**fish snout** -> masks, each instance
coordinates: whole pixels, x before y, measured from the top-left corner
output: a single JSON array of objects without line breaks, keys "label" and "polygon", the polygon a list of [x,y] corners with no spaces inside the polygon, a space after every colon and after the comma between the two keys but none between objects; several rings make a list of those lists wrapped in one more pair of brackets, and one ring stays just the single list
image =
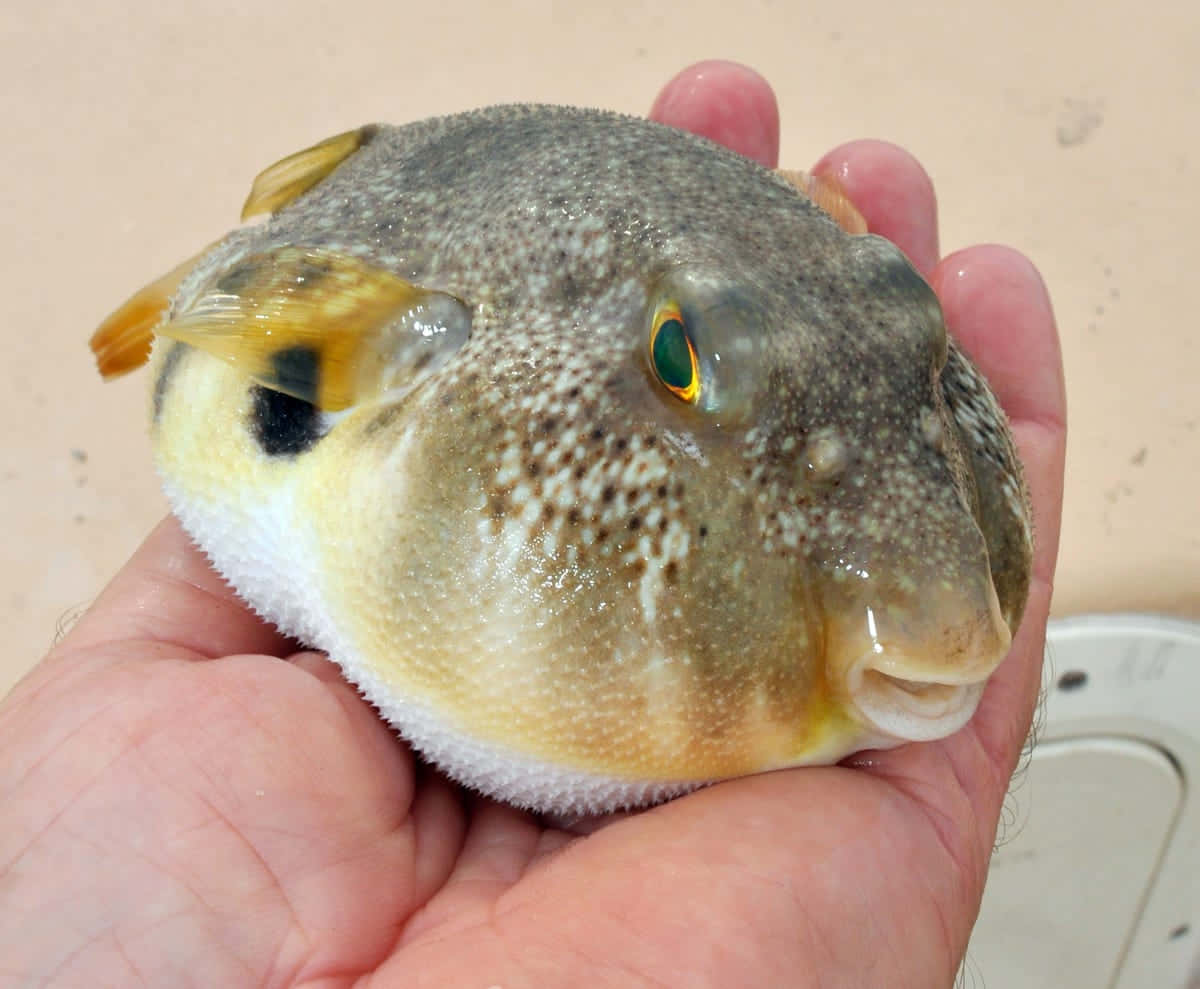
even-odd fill
[{"label": "fish snout", "polygon": [[918,596],[876,596],[860,601],[833,632],[832,657],[845,657],[841,663],[835,659],[833,673],[851,709],[882,739],[896,743],[937,739],[953,734],[971,719],[988,679],[1007,654],[1012,635],[1004,620],[991,579],[985,572],[965,587],[945,585],[935,590],[926,589]]}]

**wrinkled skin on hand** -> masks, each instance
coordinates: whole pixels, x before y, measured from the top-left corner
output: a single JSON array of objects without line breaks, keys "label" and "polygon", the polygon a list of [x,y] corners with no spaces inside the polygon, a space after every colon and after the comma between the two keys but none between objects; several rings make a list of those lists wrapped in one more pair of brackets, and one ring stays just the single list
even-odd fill
[{"label": "wrinkled skin on hand", "polygon": [[[930,987],[951,984],[977,911],[1002,800],[1026,735],[1037,695],[1061,507],[1065,414],[1060,358],[1050,303],[1034,267],[1010,249],[978,246],[939,260],[933,190],[920,166],[894,146],[860,141],[834,150],[816,168],[839,177],[873,229],[899,243],[941,296],[949,327],[989,379],[1010,417],[1028,473],[1039,539],[1025,623],[969,726],[949,739],[858,756],[845,766],[793,770],[730,781],[637,815],[560,827],[462,793],[423,767],[319,655],[298,652],[243,609],[171,519],[160,525],[75,628],[0,707],[0,982],[65,985],[477,986],[658,984]],[[684,71],[658,97],[652,116],[711,136],[769,165],[777,163],[778,123],[772,92],[760,78],[742,67],[710,62]]]}]

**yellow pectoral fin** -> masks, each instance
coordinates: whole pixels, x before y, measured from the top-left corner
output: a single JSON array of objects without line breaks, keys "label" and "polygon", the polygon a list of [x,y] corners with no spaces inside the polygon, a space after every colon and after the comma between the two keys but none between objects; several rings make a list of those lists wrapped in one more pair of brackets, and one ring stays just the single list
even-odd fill
[{"label": "yellow pectoral fin", "polygon": [[801,171],[782,170],[778,173],[832,217],[837,224],[850,234],[864,234],[868,232],[868,227],[865,219],[852,202],[841,183],[831,176],[819,176]]},{"label": "yellow pectoral fin", "polygon": [[241,217],[243,221],[260,214],[274,212],[295,199],[327,177],[336,167],[370,141],[377,131],[376,125],[368,125],[329,138],[311,147],[290,155],[271,165],[257,175],[242,210]]},{"label": "yellow pectoral fin", "polygon": [[159,327],[157,332],[224,359],[262,386],[309,402],[326,411],[339,411],[386,391],[404,387],[457,349],[469,336],[470,312],[460,301],[443,293],[431,292],[354,257],[327,250],[287,247],[247,257],[219,276],[210,287],[178,317]]},{"label": "yellow pectoral fin", "polygon": [[166,274],[143,287],[103,320],[88,342],[95,357],[100,374],[107,380],[135,370],[148,360],[153,339],[157,328],[166,318],[172,297],[185,277],[213,245],[209,245],[203,251],[181,263]]}]

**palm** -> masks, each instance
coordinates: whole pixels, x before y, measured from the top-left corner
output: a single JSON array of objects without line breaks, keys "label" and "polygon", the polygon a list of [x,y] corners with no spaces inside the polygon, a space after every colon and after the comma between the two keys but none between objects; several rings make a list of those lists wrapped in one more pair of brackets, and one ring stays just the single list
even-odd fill
[{"label": "palm", "polygon": [[[372,971],[394,985],[629,984],[640,979],[665,983],[800,984],[822,972],[845,973],[846,984],[935,985],[955,970],[977,905],[1001,797],[1026,727],[1036,685],[1053,558],[1061,467],[1061,396],[1051,318],[1037,298],[988,295],[989,281],[1023,274],[1013,255],[980,254],[962,261],[981,284],[932,267],[936,252],[932,200],[907,162],[891,150],[859,145],[839,152],[847,185],[874,226],[900,242],[943,292],[949,321],[997,378],[1028,463],[1042,538],[1028,616],[1011,658],[993,680],[976,720],[951,740],[872,755],[865,766],[784,772],[725,783],[644,813],[608,822],[585,839],[486,801],[465,796],[415,761],[327,663],[310,653],[281,662],[289,647],[240,608],[171,521],[164,523],[59,649],[0,708],[0,745],[0,802],[12,823],[0,829],[0,915],[30,921],[0,923],[0,958],[15,973],[55,971],[62,983],[347,984]],[[9,903],[24,873],[39,876],[36,896]],[[1002,379],[1022,347],[1025,377]],[[873,188],[878,168],[896,182],[886,193]],[[918,204],[904,217],[893,213],[897,200]],[[742,79],[747,101],[765,97]]]}]

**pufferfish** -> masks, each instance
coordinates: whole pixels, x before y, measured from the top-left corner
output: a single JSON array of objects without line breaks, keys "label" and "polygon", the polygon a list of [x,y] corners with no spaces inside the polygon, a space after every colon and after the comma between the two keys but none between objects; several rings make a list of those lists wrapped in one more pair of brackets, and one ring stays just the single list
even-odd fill
[{"label": "pufferfish", "polygon": [[167,495],[182,524],[246,603],[287,634],[325,652],[414,749],[463,784],[517,806],[553,813],[594,812],[649,804],[724,778],[837,760],[859,750],[944,737],[964,726],[1022,617],[1033,543],[1025,482],[1005,418],[982,376],[948,337],[936,295],[893,244],[862,231],[849,207],[840,226],[791,180],[691,134],[603,111],[510,105],[399,126],[367,125],[271,165],[255,182],[242,219],[264,213],[130,299],[91,341],[107,376],[151,359],[153,447]]}]

